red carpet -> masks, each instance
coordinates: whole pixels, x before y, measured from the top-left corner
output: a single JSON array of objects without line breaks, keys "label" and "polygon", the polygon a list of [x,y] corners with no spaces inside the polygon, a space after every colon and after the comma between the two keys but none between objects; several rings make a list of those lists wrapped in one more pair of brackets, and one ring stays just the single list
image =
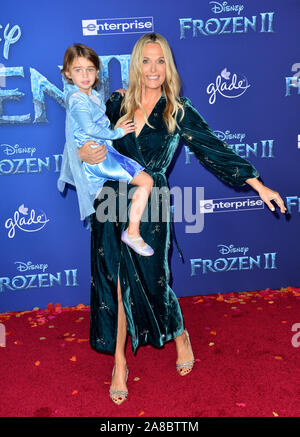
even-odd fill
[{"label": "red carpet", "polygon": [[48,310],[38,310],[0,314],[0,321],[6,327],[6,347],[0,347],[1,400],[0,417],[172,417],[300,417],[300,348],[292,346],[292,338],[296,333],[291,331],[293,324],[300,323],[300,288],[289,287],[281,290],[266,290],[253,292],[181,298],[180,303],[193,346],[196,362],[193,372],[185,377],[179,376],[175,369],[176,351],[174,342],[169,342],[162,350],[148,346],[140,348],[134,358],[128,343],[127,357],[130,371],[128,380],[129,398],[122,406],[115,406],[110,400],[108,394],[113,358],[93,351],[88,343],[89,327],[89,307],[82,305],[70,308],[49,305]]}]

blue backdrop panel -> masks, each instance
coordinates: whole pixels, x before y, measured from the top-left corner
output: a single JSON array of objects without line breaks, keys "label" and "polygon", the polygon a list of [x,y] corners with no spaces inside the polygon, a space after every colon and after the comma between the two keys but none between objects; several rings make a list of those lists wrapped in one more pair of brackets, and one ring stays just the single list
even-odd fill
[{"label": "blue backdrop panel", "polygon": [[[300,59],[298,54],[300,7],[298,0],[264,0],[215,2],[206,0],[178,2],[153,0],[148,4],[138,1],[91,2],[53,0],[47,4],[32,1],[22,2],[7,2],[1,6],[0,33],[0,176],[2,198],[0,224],[1,254],[0,279],[0,312],[46,307],[49,302],[59,302],[63,305],[89,304],[90,272],[90,235],[80,222],[76,194],[71,188],[64,198],[56,189],[64,142],[65,116],[60,68],[66,48],[77,41],[92,47],[100,56],[103,64],[102,83],[103,98],[107,98],[112,90],[128,84],[128,64],[134,43],[143,33],[155,30],[167,38],[171,46],[182,81],[182,94],[189,97],[215,132],[242,156],[251,161],[260,173],[265,185],[279,192],[285,201],[290,213],[289,218],[272,212],[261,202],[256,192],[247,187],[234,189],[224,184],[202,166],[183,143],[178,150],[169,175],[170,187],[190,188],[193,195],[193,213],[203,211],[204,225],[200,230],[187,216],[175,224],[176,235],[185,259],[183,264],[174,245],[171,251],[172,286],[177,296],[259,289],[269,287],[300,286],[299,266],[300,250],[298,246],[300,201],[299,183],[300,131],[299,117],[300,87]],[[204,196],[201,202],[196,202],[196,187],[203,187]]]}]

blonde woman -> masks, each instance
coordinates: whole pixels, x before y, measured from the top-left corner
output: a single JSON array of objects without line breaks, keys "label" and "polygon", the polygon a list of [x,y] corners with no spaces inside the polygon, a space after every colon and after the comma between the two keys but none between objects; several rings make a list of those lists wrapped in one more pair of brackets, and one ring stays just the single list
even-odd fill
[{"label": "blonde woman", "polygon": [[[127,381],[128,373],[125,352],[126,338],[130,336],[132,349],[135,354],[140,345],[150,344],[161,348],[166,341],[175,340],[177,353],[176,366],[179,375],[185,376],[191,372],[194,364],[194,356],[188,333],[185,329],[179,303],[169,284],[168,250],[170,241],[170,222],[162,219],[161,214],[165,202],[157,200],[156,206],[159,212],[159,222],[149,220],[141,223],[141,236],[146,235],[154,251],[153,257],[141,257],[120,241],[120,235],[126,226],[126,222],[98,221],[94,214],[92,226],[92,274],[90,343],[94,349],[114,355],[114,365],[110,391],[111,400],[118,406],[126,400],[128,393]],[[271,200],[275,201],[283,214],[286,209],[279,194],[263,185],[258,179],[259,174],[252,164],[238,155],[216,136],[188,99],[179,97],[180,83],[170,48],[165,38],[157,33],[143,35],[137,42],[132,53],[130,65],[129,87],[124,97],[118,92],[113,94],[107,104],[107,115],[115,127],[127,120],[134,120],[137,131],[114,142],[114,147],[121,153],[139,162],[152,177],[154,182],[154,189],[168,186],[166,173],[181,137],[201,163],[223,181],[233,186],[249,184],[257,192],[270,209],[274,210]],[[84,145],[80,151],[82,160],[91,160],[89,145]],[[118,194],[118,182],[106,182]],[[102,198],[95,201],[95,209],[101,206]]]}]

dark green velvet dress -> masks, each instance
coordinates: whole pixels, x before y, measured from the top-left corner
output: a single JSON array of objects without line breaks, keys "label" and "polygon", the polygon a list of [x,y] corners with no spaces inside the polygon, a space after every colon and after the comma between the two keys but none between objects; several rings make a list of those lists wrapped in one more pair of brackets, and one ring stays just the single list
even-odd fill
[{"label": "dark green velvet dress", "polygon": [[[170,244],[171,224],[160,215],[160,221],[141,221],[140,231],[143,238],[154,250],[154,256],[144,257],[137,254],[121,241],[121,234],[128,224],[124,220],[124,211],[131,206],[118,182],[108,181],[104,186],[113,188],[116,194],[116,221],[109,220],[102,222],[97,220],[96,213],[92,216],[91,239],[91,299],[90,344],[96,351],[114,354],[116,344],[118,303],[117,299],[117,280],[119,275],[123,302],[127,321],[127,331],[131,338],[132,351],[135,353],[139,345],[150,344],[160,348],[165,342],[177,337],[185,330],[181,311],[177,297],[169,285],[169,275],[168,252]],[[129,134],[114,142],[114,147],[121,153],[138,161],[153,178],[155,187],[169,187],[165,173],[172,160],[181,137],[201,163],[223,181],[233,185],[245,185],[246,179],[260,176],[257,171],[250,162],[241,157],[215,135],[205,121],[187,98],[181,98],[185,108],[185,115],[174,135],[169,134],[162,117],[165,106],[165,98],[163,94],[148,118],[154,129],[145,124],[139,135]],[[113,93],[107,104],[107,114],[114,126],[120,116],[120,106],[122,98],[119,93]],[[164,200],[157,195],[153,205],[161,214]],[[94,205],[96,211],[102,202],[107,202],[108,197],[100,194]],[[120,193],[126,198],[124,210],[120,206],[123,202],[118,202]],[[150,199],[148,205],[150,218]]]}]

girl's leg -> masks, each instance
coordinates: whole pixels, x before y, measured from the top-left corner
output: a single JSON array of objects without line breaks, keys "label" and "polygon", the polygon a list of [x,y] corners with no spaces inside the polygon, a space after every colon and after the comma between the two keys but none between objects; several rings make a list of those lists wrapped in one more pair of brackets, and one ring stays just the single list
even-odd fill
[{"label": "girl's leg", "polygon": [[[153,186],[153,181],[152,177],[148,174],[143,171],[132,179],[131,184],[139,186],[138,187],[133,194],[129,217],[128,233],[131,238],[136,238],[140,236],[139,228],[142,215],[147,203],[150,194]],[[146,244],[144,242],[140,244],[143,246]]]},{"label": "girl's leg", "polygon": [[[118,277],[118,286],[117,290],[118,296],[118,321],[117,336],[115,353],[114,358],[114,362],[115,368],[110,387],[112,390],[127,391],[126,380],[126,370],[127,366],[125,352],[125,346],[127,334],[127,328],[126,317],[123,304],[121,293],[120,282]],[[112,400],[117,404],[123,403],[126,398],[117,394],[112,394]]]}]

